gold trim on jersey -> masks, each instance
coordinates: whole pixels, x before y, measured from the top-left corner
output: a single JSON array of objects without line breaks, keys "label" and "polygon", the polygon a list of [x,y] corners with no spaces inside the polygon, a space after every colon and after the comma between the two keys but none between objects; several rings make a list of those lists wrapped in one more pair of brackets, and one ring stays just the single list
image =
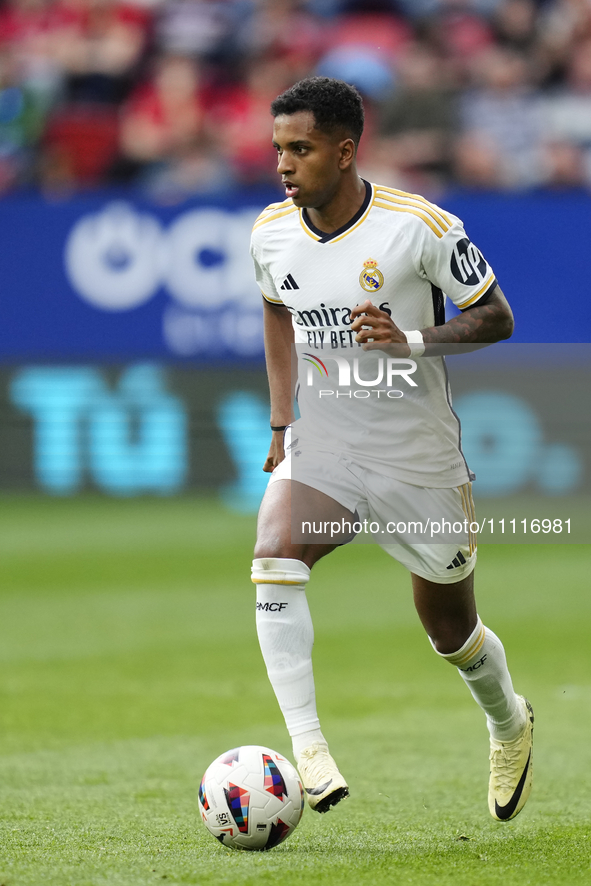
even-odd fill
[{"label": "gold trim on jersey", "polygon": [[448,226],[452,226],[452,222],[442,209],[419,195],[383,186],[375,185],[376,189],[390,193],[400,197],[424,204],[444,219]]},{"label": "gold trim on jersey", "polygon": [[404,206],[410,206],[425,213],[436,223],[444,234],[450,229],[450,225],[446,223],[442,216],[425,201],[423,204],[409,195],[405,199],[387,194],[376,194],[376,199],[393,203],[394,204]]},{"label": "gold trim on jersey", "polygon": [[279,210],[283,208],[288,206],[292,202],[290,197],[282,202],[278,202],[267,205],[259,214],[255,220],[255,223],[261,219],[268,214]]},{"label": "gold trim on jersey", "polygon": [[261,218],[260,215],[258,220],[256,220],[253,226],[253,231],[265,224],[269,222],[277,220],[293,212],[297,211],[297,207],[293,206],[293,205],[282,211],[277,211],[267,215]]},{"label": "gold trim on jersey", "polygon": [[340,236],[333,239],[327,242],[337,242],[341,240],[347,236],[353,231],[361,225],[366,219],[371,209],[375,198],[372,198],[369,202],[367,207],[365,211],[359,220],[355,224],[342,234]]},{"label": "gold trim on jersey", "polygon": [[471,304],[479,298],[483,294],[493,281],[496,278],[493,271],[483,286],[479,289],[477,293],[472,296],[465,302],[456,305],[459,309],[463,309]]},{"label": "gold trim on jersey", "polygon": [[[464,513],[468,521],[469,526],[476,521],[475,509],[472,496],[471,483],[467,483],[457,488],[460,494],[462,507]],[[469,552],[471,557],[477,547],[477,535],[469,529],[468,537],[469,541]]]},{"label": "gold trim on jersey", "polygon": [[261,293],[264,299],[270,303],[283,305],[284,304],[282,300],[280,299],[275,299],[271,297],[268,296],[265,292],[261,290]]},{"label": "gold trim on jersey", "polygon": [[[366,220],[373,205],[375,197],[375,187],[370,184],[372,191],[372,197],[369,201],[366,209],[358,221],[337,237],[324,241],[322,245],[327,245],[338,242],[343,239],[362,224]],[[320,242],[323,238],[315,234],[307,225],[304,218],[302,209],[300,209],[300,222],[305,232],[313,239]]]},{"label": "gold trim on jersey", "polygon": [[409,208],[384,202],[379,202],[376,197],[372,203],[380,208],[397,212],[408,213],[415,215],[428,225],[428,226],[439,239],[443,238],[443,233],[437,228],[428,216],[424,214],[417,208]]},{"label": "gold trim on jersey", "polygon": [[299,217],[300,223],[305,233],[313,239],[313,240],[318,241],[322,238],[317,235],[309,228],[305,222],[303,215],[302,209],[300,207],[299,213]]}]

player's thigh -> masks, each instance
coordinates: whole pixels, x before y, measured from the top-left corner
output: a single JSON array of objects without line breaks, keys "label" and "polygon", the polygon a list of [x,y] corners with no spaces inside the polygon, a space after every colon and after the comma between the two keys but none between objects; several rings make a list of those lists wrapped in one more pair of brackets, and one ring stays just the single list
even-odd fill
[{"label": "player's thigh", "polygon": [[[288,479],[278,479],[268,486],[260,508],[257,526],[256,558],[274,557],[303,560],[309,567],[343,543],[342,523],[352,519],[352,513],[322,491]],[[305,526],[304,532],[301,524],[310,524]]]},{"label": "player's thigh", "polygon": [[475,538],[470,528],[474,521],[469,486],[443,489],[411,486],[396,480],[388,480],[379,487],[378,494],[369,496],[370,510],[380,526],[393,526],[399,542],[380,544],[384,549],[411,572],[415,606],[422,623],[440,653],[453,652],[460,648],[474,629],[477,619],[474,591],[473,573],[476,561]]},{"label": "player's thigh", "polygon": [[469,504],[469,487],[441,488],[418,487],[390,478],[381,478],[379,484],[370,478],[368,484],[368,500],[371,517],[380,525],[380,533],[374,537],[386,552],[417,576],[438,585],[457,583],[468,577],[474,569],[476,561],[476,539],[470,529],[474,516]]},{"label": "player's thigh", "polygon": [[306,443],[303,439],[286,440],[286,457],[272,473],[260,510],[256,551],[258,557],[287,557],[302,560],[310,565],[339,545],[346,543],[353,537],[354,511],[364,491],[358,479],[348,468],[349,463],[339,455]]}]

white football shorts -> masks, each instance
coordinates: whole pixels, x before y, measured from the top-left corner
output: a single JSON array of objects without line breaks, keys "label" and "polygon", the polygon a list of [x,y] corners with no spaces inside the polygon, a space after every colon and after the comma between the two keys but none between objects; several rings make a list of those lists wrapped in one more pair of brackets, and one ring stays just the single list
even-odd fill
[{"label": "white football shorts", "polygon": [[308,448],[300,437],[292,447],[289,427],[285,436],[286,457],[270,476],[269,485],[283,479],[296,480],[325,494],[351,512],[353,533],[359,533],[364,522],[368,540],[372,539],[390,555],[414,574],[436,583],[454,583],[468,576],[474,569],[476,561],[475,517],[470,482],[455,488],[418,487],[367,469],[341,454],[312,447]]}]

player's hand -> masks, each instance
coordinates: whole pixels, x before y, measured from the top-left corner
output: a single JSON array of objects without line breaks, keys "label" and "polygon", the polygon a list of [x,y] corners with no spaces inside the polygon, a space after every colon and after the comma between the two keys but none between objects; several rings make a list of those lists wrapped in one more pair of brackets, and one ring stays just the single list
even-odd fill
[{"label": "player's hand", "polygon": [[266,460],[263,467],[263,471],[270,473],[285,459],[284,442],[284,431],[274,431],[272,434],[272,439],[270,449]]},{"label": "player's hand", "polygon": [[407,357],[410,353],[410,348],[404,334],[396,325],[388,314],[374,306],[369,299],[353,308],[351,315],[351,329],[357,333],[355,340],[362,344],[364,350],[378,349],[385,350],[394,356]]}]

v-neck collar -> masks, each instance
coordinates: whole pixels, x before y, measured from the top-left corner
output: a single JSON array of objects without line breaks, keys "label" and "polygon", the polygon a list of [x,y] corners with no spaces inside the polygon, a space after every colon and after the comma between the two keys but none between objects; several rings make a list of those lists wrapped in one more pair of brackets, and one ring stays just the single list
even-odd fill
[{"label": "v-neck collar", "polygon": [[314,239],[321,243],[327,243],[344,235],[356,225],[362,218],[367,211],[372,198],[372,188],[371,184],[362,179],[365,186],[365,196],[362,204],[358,210],[351,219],[342,226],[333,232],[329,233],[323,232],[313,224],[307,212],[306,208],[302,209],[301,214],[302,223],[309,232],[314,235]]}]

